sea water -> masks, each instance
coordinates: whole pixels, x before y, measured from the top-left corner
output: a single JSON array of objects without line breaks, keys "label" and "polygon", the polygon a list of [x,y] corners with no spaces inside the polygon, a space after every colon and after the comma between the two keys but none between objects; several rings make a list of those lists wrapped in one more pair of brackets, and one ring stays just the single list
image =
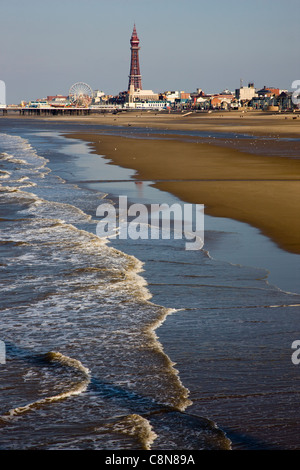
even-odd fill
[{"label": "sea water", "polygon": [[[2,120],[0,133],[1,233],[1,339],[6,344],[6,363],[1,365],[1,392],[0,447],[6,449],[172,449],[299,448],[298,405],[299,371],[291,362],[291,342],[299,337],[299,293],[288,292],[268,282],[268,271],[266,267],[232,263],[228,259],[214,258],[212,252],[220,254],[232,236],[232,226],[219,228],[209,219],[204,249],[188,253],[180,241],[170,240],[103,240],[96,236],[96,208],[104,201],[115,201],[118,195],[125,194],[132,201],[170,203],[176,199],[151,187],[151,183],[138,186],[131,180],[134,172],[107,165],[100,157],[90,153],[87,145],[62,138],[60,134],[74,130],[74,126],[32,121]],[[293,256],[293,271],[297,273],[297,265]]]}]

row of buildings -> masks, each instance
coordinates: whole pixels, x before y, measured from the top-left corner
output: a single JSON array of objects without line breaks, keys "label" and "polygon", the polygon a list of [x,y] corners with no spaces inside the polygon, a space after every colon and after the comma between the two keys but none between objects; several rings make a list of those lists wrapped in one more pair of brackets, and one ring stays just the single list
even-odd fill
[{"label": "row of buildings", "polygon": [[208,94],[199,88],[194,92],[176,91],[165,91],[161,93],[155,93],[151,90],[133,90],[133,88],[127,92],[122,92],[118,96],[110,97],[107,101],[107,97],[100,98],[98,105],[100,106],[106,103],[115,104],[126,109],[154,109],[159,110],[163,109],[212,110],[237,110],[243,108],[266,110],[270,109],[274,111],[278,110],[293,110],[296,106],[293,102],[293,93],[282,89],[264,86],[262,89],[256,89],[253,83],[249,83],[246,87],[242,86],[234,91],[226,89],[218,93]]},{"label": "row of buildings", "polygon": [[208,94],[199,88],[194,92],[176,91],[167,91],[156,93],[151,90],[135,89],[132,84],[129,91],[124,91],[115,96],[107,94],[99,90],[95,90],[89,98],[85,102],[80,100],[75,104],[73,98],[67,95],[57,95],[28,102],[22,102],[20,107],[35,108],[58,108],[81,107],[88,108],[92,110],[108,110],[115,109],[132,110],[136,109],[155,110],[235,110],[243,108],[278,111],[283,110],[293,110],[296,106],[293,102],[292,93],[287,90],[265,86],[261,89],[256,89],[253,83],[249,83],[248,86],[238,88],[234,92],[227,89],[219,93]]}]

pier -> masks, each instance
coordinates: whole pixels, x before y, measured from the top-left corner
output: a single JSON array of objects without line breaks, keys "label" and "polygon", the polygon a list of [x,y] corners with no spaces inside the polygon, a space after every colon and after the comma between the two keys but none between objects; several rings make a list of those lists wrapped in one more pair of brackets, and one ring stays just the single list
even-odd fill
[{"label": "pier", "polygon": [[106,106],[94,108],[95,107],[44,107],[29,107],[12,106],[5,108],[1,109],[3,116],[9,114],[13,113],[17,113],[23,116],[47,116],[51,115],[55,116],[60,115],[64,116],[69,115],[77,116],[95,114],[112,113],[116,113],[120,110],[113,106]]}]

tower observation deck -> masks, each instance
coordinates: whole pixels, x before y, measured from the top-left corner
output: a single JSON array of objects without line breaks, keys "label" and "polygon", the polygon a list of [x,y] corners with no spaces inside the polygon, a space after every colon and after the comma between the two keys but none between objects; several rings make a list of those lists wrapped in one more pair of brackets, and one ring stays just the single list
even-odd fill
[{"label": "tower observation deck", "polygon": [[140,51],[139,42],[139,38],[138,38],[135,25],[134,26],[132,34],[130,41],[131,47],[131,54],[130,73],[129,77],[128,92],[133,84],[134,88],[134,91],[138,90],[139,88],[141,91],[142,87],[140,70],[139,59],[139,49]]}]

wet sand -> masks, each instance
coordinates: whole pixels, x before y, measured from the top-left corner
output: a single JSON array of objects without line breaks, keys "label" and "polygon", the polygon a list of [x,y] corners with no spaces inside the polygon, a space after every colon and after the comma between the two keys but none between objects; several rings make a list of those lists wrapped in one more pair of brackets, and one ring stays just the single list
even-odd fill
[{"label": "wet sand", "polygon": [[[66,136],[90,142],[95,153],[106,156],[113,164],[136,170],[136,179],[151,181],[161,190],[169,192],[186,202],[204,204],[206,213],[218,217],[226,217],[250,224],[274,241],[279,247],[292,253],[300,254],[300,222],[299,218],[300,196],[300,142],[292,139],[300,139],[300,115],[295,114],[251,112],[184,113],[137,112],[133,111],[115,114],[81,116],[19,117],[25,119],[35,119],[82,124],[82,132],[69,134]],[[211,140],[196,137],[170,136],[146,135],[150,128],[177,131],[208,131],[218,133],[234,133],[267,138],[262,140],[256,139],[235,138],[230,142],[222,137]],[[128,128],[139,127],[145,129],[144,137],[138,139],[107,135],[104,129],[90,133],[85,132],[85,124]]]},{"label": "wet sand", "polygon": [[78,122],[88,124],[94,124],[120,126],[131,126],[149,128],[156,128],[186,130],[196,130],[245,133],[251,135],[260,135],[300,137],[300,112],[294,113],[275,113],[259,111],[237,111],[225,112],[219,111],[210,113],[204,112],[194,113],[184,112],[176,112],[172,113],[148,111],[137,111],[112,113],[71,116],[67,115],[60,115],[43,117],[41,116],[20,116],[14,113],[3,118],[35,119],[55,121]]}]

